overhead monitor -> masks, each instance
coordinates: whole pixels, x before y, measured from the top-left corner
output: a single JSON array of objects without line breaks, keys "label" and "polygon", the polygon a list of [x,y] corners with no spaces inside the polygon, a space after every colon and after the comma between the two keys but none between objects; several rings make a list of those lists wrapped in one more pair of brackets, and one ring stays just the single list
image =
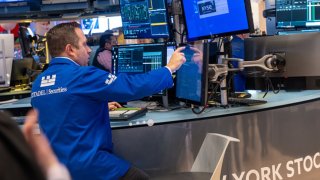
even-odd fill
[{"label": "overhead monitor", "polygon": [[0,6],[5,5],[10,5],[8,6],[13,5],[15,6],[20,5],[25,5],[31,0],[0,0]]},{"label": "overhead monitor", "polygon": [[105,31],[113,29],[122,26],[121,18],[120,16],[108,17],[104,17],[100,16],[102,17],[81,19],[81,27],[85,35],[89,35],[97,33],[104,33]]},{"label": "overhead monitor", "polygon": [[320,10],[319,1],[313,0],[277,0],[275,1],[276,5],[276,27],[278,28],[291,29],[303,28],[301,29],[308,28],[319,28],[320,26]]},{"label": "overhead monitor", "polygon": [[79,17],[81,13],[77,12],[74,12],[75,9],[88,9],[89,7],[89,1],[85,0],[41,0],[41,5],[40,7],[41,11],[56,11],[57,13],[62,11],[70,13],[67,13],[63,14],[62,18],[79,18]]},{"label": "overhead monitor", "polygon": [[166,4],[166,0],[120,0],[120,12],[122,19],[123,28],[124,36],[127,39],[156,38],[168,38],[169,36],[168,20]]},{"label": "overhead monitor", "polygon": [[87,0],[42,0],[42,4],[57,4],[70,3],[85,2],[87,2]]},{"label": "overhead monitor", "polygon": [[223,36],[244,33],[248,33],[253,31],[253,24],[250,0],[186,0],[182,0],[183,7],[184,17],[186,23],[187,39],[189,41],[204,39],[209,39],[213,37]]},{"label": "overhead monitor", "polygon": [[4,3],[15,2],[26,2],[29,0],[25,1],[27,0],[0,0],[0,3]]},{"label": "overhead monitor", "polygon": [[201,44],[196,44],[184,51],[186,59],[186,61],[180,68],[176,73],[176,97],[181,100],[186,102],[198,105],[205,105],[207,102],[208,80],[208,69],[209,49],[206,43],[199,43]]}]

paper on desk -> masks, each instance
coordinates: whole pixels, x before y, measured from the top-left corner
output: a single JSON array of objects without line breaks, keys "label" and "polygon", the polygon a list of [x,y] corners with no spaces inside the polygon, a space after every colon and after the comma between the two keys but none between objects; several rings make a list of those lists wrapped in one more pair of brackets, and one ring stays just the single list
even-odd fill
[{"label": "paper on desk", "polygon": [[1,101],[0,100],[0,104],[4,104],[11,103],[18,101],[18,99],[9,99],[11,100]]}]

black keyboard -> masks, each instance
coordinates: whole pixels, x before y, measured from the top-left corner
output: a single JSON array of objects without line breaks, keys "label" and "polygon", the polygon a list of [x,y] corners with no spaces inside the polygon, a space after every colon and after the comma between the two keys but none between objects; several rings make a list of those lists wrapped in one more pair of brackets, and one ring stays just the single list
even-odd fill
[{"label": "black keyboard", "polygon": [[267,103],[267,101],[263,100],[250,99],[244,98],[233,98],[229,97],[228,100],[228,104],[236,104],[250,106],[259,105]]},{"label": "black keyboard", "polygon": [[123,107],[125,108],[117,108],[117,109],[113,111],[109,111],[109,117],[111,121],[124,121],[129,120],[133,118],[136,118],[142,116],[146,114],[148,110],[145,108],[129,108]]}]

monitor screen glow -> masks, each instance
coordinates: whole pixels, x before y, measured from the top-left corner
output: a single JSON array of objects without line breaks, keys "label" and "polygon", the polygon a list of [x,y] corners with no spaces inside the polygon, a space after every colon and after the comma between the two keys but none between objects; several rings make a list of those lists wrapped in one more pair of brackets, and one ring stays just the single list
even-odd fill
[{"label": "monitor screen glow", "polygon": [[120,0],[120,13],[122,18],[124,37],[127,39],[135,39],[152,38],[156,39],[157,38],[169,38],[168,19],[166,4],[166,0]]},{"label": "monitor screen glow", "polygon": [[190,103],[198,105],[205,105],[207,102],[208,68],[208,57],[209,53],[207,44],[203,43],[198,43],[191,46],[189,50],[183,52],[185,53],[186,61],[180,68],[176,73],[177,77],[176,78],[176,97],[181,100]]},{"label": "monitor screen glow", "polygon": [[243,33],[251,32],[253,27],[253,23],[250,2],[251,1],[245,0],[187,0],[182,0],[184,13],[184,17],[186,22],[187,33],[187,37],[188,41],[203,39],[208,39],[212,37],[229,35]]}]

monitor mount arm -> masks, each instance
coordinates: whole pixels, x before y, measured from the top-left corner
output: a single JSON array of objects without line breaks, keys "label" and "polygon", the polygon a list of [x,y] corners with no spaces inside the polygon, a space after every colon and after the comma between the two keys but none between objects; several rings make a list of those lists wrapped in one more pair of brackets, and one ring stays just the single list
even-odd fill
[{"label": "monitor mount arm", "polygon": [[[221,105],[225,106],[228,104],[227,100],[227,96],[226,77],[228,74],[228,72],[241,71],[248,67],[257,67],[263,70],[263,71],[272,72],[279,72],[283,71],[286,63],[285,59],[280,55],[276,54],[268,54],[257,60],[249,61],[243,61],[243,59],[235,58],[225,58],[222,60],[224,64],[210,64],[209,67],[209,81],[212,82],[216,83],[220,83],[221,103]],[[229,69],[228,64],[230,61],[234,61],[238,62],[238,68],[230,68]]]}]

